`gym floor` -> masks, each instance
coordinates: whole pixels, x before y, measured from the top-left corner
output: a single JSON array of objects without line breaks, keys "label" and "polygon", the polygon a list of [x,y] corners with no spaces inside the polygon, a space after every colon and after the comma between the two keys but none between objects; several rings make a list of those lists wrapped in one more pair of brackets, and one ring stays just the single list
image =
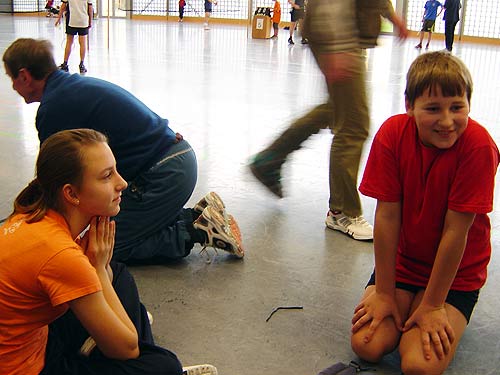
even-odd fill
[{"label": "gym floor", "polygon": [[[205,32],[202,23],[98,19],[91,29],[87,60],[88,75],[117,83],[132,92],[160,115],[169,119],[171,128],[184,135],[196,151],[199,164],[198,184],[189,204],[193,204],[208,191],[216,191],[224,200],[229,212],[236,217],[242,230],[246,252],[244,260],[235,259],[223,252],[210,250],[207,258],[198,246],[183,260],[172,264],[132,268],[144,303],[154,317],[153,329],[157,343],[177,353],[184,365],[210,363],[218,367],[220,375],[291,374],[312,375],[335,362],[357,360],[350,348],[350,319],[373,267],[373,243],[355,241],[344,235],[325,228],[324,221],[328,208],[328,163],[331,134],[326,129],[305,142],[302,149],[291,155],[283,170],[285,198],[278,200],[265,190],[248,171],[247,164],[250,157],[274,139],[294,119],[325,99],[323,79],[307,46],[287,44],[288,31],[281,30],[278,40],[251,39],[251,29],[244,26],[214,24]],[[0,75],[0,218],[6,217],[18,192],[32,179],[38,144],[34,121],[38,103],[27,105],[14,90],[8,76]],[[496,287],[500,282],[499,194],[494,201],[496,210],[491,214],[493,250],[488,279],[467,329],[447,374],[500,374],[500,298]],[[420,51],[414,49],[416,38],[400,43],[391,37],[383,36],[378,49],[368,51],[368,82],[371,111],[371,132],[361,163],[363,169],[373,135],[387,116],[404,111],[403,93],[407,68]],[[466,62],[475,80],[471,116],[485,126],[500,145],[498,122],[500,115],[499,46],[457,42],[454,53]],[[62,60],[65,38],[62,28],[55,28],[52,18],[4,15],[0,16],[0,54],[18,37],[46,38],[53,41],[58,65]],[[376,366],[377,374],[400,374],[397,350]],[[375,201],[362,197],[365,216],[373,224]],[[78,71],[78,48],[75,44],[69,63],[72,74]],[[266,319],[277,306],[303,306],[302,310],[280,310],[266,323]],[[431,42],[431,50],[443,49],[445,43],[437,38]]]}]

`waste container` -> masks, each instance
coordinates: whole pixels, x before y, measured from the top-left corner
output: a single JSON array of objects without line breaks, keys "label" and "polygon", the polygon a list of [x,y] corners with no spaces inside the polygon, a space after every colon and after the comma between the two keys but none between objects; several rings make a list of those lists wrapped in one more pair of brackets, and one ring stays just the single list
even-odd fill
[{"label": "waste container", "polygon": [[271,7],[257,7],[252,22],[252,38],[261,39],[265,39],[270,38],[271,31],[272,27],[271,12]]}]

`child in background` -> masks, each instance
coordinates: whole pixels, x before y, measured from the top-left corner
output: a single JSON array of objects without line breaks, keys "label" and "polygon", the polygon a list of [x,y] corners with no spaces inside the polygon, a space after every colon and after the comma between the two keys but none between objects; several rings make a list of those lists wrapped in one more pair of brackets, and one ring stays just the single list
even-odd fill
[{"label": "child in background", "polygon": [[[422,28],[420,34],[420,39],[419,44],[416,45],[415,48],[420,49],[422,48],[422,42],[424,37],[424,33],[428,31],[428,40],[426,45],[426,49],[428,49],[430,44],[431,39],[434,28],[436,17],[441,13],[443,9],[443,5],[439,1],[435,0],[428,0],[425,4],[424,8],[423,23]],[[441,8],[438,14],[437,10],[439,6]]]},{"label": "child in background", "polygon": [[351,344],[355,353],[365,361],[376,362],[399,346],[402,372],[407,375],[418,374],[440,374],[445,371],[453,357],[485,281],[491,253],[490,222],[487,213],[492,211],[495,176],[499,161],[498,149],[486,129],[469,117],[472,81],[469,71],[460,59],[445,52],[434,52],[421,55],[410,65],[405,92],[406,113],[391,117],[381,126],[373,142],[360,188],[363,194],[377,199],[374,234],[375,270],[353,315]]},{"label": "child in background", "polygon": [[217,1],[215,0],[204,0],[205,19],[204,20],[204,28],[205,30],[209,30],[209,22],[211,14],[213,10],[213,5],[217,5]]},{"label": "child in background", "polygon": [[272,12],[273,13],[272,18],[274,34],[273,33],[272,39],[276,39],[278,37],[279,25],[279,24],[281,20],[281,6],[279,0],[273,0],[274,2],[274,6]]},{"label": "child in background", "polygon": [[46,17],[51,17],[54,15],[60,14],[59,13],[59,9],[55,7],[54,6],[54,0],[47,0],[45,8],[47,11]]},{"label": "child in background", "polygon": [[178,22],[183,22],[184,14],[184,10],[186,3],[186,1],[184,0],[179,0],[179,18]]}]

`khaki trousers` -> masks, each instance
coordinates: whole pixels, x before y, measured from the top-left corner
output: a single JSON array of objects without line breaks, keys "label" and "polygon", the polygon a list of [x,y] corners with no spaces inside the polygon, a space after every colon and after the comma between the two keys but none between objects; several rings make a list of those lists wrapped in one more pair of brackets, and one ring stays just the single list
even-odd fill
[{"label": "khaki trousers", "polygon": [[[369,130],[369,118],[366,94],[365,73],[366,72],[364,51],[352,52],[355,56],[355,62],[350,68],[351,75],[349,79],[331,84],[327,83],[329,95],[328,101],[316,107],[304,116],[294,121],[288,129],[265,150],[278,154],[276,156],[285,159],[288,154],[299,148],[307,138],[321,129],[329,127],[334,135],[331,146],[329,175],[330,193],[329,206],[331,210],[339,210],[351,217],[360,216],[362,211],[357,185],[357,181],[360,159],[364,143],[368,136]],[[311,45],[316,61],[319,57],[318,52]]]}]

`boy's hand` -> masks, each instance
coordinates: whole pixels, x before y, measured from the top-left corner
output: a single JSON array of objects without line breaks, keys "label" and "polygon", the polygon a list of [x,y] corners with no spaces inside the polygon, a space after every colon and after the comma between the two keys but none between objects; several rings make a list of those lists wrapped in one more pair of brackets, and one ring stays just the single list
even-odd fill
[{"label": "boy's hand", "polygon": [[364,326],[369,323],[368,331],[363,341],[366,343],[370,342],[378,326],[386,317],[390,317],[392,316],[398,329],[402,329],[402,323],[399,311],[394,297],[386,294],[378,293],[375,291],[364,299],[356,306],[353,318],[352,319],[352,333],[355,333]]},{"label": "boy's hand", "polygon": [[426,360],[431,360],[431,346],[434,347],[438,359],[443,359],[445,355],[449,353],[452,344],[455,339],[454,331],[449,322],[447,314],[444,306],[438,307],[428,306],[420,305],[414,312],[406,322],[403,328],[404,332],[408,331],[415,325],[419,327],[421,331],[421,336],[423,348],[424,356]]}]

